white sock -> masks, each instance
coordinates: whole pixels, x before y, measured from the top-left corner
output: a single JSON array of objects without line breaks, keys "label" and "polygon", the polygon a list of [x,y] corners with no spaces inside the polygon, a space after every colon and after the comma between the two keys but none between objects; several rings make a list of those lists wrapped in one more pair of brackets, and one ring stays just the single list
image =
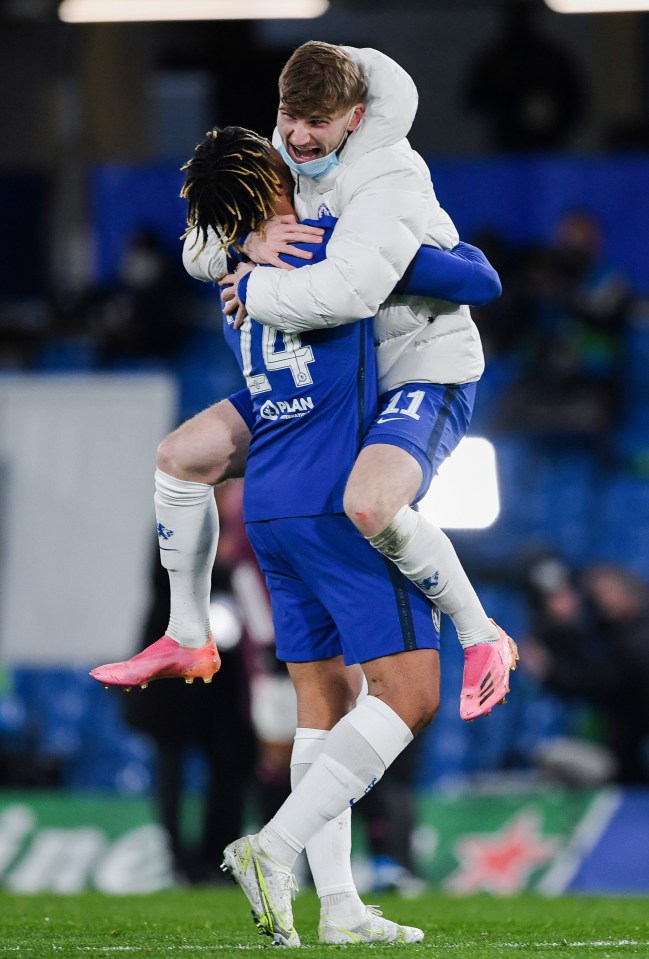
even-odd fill
[{"label": "white sock", "polygon": [[166,633],[181,645],[195,647],[204,645],[210,634],[209,610],[212,572],[218,542],[219,522],[213,487],[208,484],[180,480],[156,469],[154,498],[161,562],[168,572],[170,585],[170,620]]},{"label": "white sock", "polygon": [[374,696],[367,696],[331,730],[320,753],[304,777],[268,824],[258,834],[259,847],[281,865],[290,869],[303,848],[322,826],[334,819],[355,803],[376,784],[389,766],[413,738],[412,732],[393,709]]},{"label": "white sock", "polygon": [[396,565],[403,574],[419,587],[441,612],[449,615],[456,629],[460,643],[465,648],[483,642],[495,642],[499,637],[498,631],[487,615],[462,566],[451,542],[445,533],[409,506],[404,505],[383,532],[368,539],[369,543]]},{"label": "white sock", "polygon": [[[306,852],[317,893],[321,902],[321,907],[327,914],[328,918],[341,918],[356,914],[363,917],[365,909],[356,889],[351,868],[351,808],[347,808],[341,815],[327,823],[306,842]],[[330,731],[306,728],[297,728],[291,760],[291,785],[294,790],[304,777],[324,746]]]}]

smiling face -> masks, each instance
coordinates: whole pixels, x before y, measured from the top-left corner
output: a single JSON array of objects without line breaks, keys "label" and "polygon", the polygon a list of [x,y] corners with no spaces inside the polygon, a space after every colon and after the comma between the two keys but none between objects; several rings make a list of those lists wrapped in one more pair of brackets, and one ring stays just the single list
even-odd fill
[{"label": "smiling face", "polygon": [[323,157],[336,150],[340,147],[347,133],[356,130],[366,109],[362,103],[358,103],[350,110],[336,116],[319,115],[299,116],[292,113],[281,104],[278,112],[277,127],[289,156],[298,164]]}]

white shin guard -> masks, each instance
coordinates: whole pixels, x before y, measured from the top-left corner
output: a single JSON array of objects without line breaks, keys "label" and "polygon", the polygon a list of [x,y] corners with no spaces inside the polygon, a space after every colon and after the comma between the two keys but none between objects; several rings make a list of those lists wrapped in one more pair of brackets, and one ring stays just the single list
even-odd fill
[{"label": "white shin guard", "polygon": [[[342,893],[356,893],[351,867],[351,808],[347,808],[341,815],[327,823],[308,841],[305,848],[311,872],[317,893],[321,900],[326,897]],[[291,785],[294,790],[304,777],[325,746],[329,731],[305,728],[297,728],[291,760]]]},{"label": "white shin guard", "polygon": [[451,542],[444,532],[406,504],[398,512],[384,531],[368,539],[369,543],[390,560],[427,596],[440,611],[450,616],[456,629],[460,643],[465,648],[480,642],[493,641],[498,638],[498,633],[488,617],[463,568]]},{"label": "white shin guard", "polygon": [[210,634],[209,611],[212,572],[218,542],[219,519],[212,485],[180,480],[156,469],[154,498],[161,564],[168,570],[170,586],[170,618],[167,634],[183,646],[203,646]]},{"label": "white shin guard", "polygon": [[320,753],[300,782],[259,836],[260,847],[280,864],[290,868],[300,852],[322,826],[335,819],[361,799],[380,779],[388,767],[413,738],[411,731],[395,711],[374,696],[367,696],[331,730]]}]

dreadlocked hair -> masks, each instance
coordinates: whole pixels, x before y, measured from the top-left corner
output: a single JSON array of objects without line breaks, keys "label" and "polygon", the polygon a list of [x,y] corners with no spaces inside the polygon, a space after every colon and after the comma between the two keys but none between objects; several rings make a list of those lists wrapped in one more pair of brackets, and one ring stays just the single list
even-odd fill
[{"label": "dreadlocked hair", "polygon": [[255,230],[266,220],[273,216],[275,203],[281,183],[279,175],[272,164],[269,142],[252,131],[241,127],[231,126],[221,129],[215,128],[207,133],[206,137],[195,149],[193,156],[180,169],[185,172],[185,182],[179,195],[188,201],[187,228],[181,239],[186,238],[192,231],[197,230],[196,244],[202,237],[202,244],[196,255],[205,248],[209,226],[218,234],[223,248],[230,246],[246,231]]}]

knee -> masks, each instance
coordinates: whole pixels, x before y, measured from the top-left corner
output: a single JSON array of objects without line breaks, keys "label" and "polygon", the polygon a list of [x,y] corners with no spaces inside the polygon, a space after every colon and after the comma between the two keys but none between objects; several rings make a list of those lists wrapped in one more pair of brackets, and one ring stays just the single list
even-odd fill
[{"label": "knee", "polygon": [[431,691],[430,693],[417,696],[410,696],[408,700],[392,706],[400,717],[409,728],[415,737],[425,730],[434,720],[438,713],[440,704],[438,695]]},{"label": "knee", "polygon": [[156,456],[156,468],[166,473],[171,476],[184,479],[189,465],[182,440],[177,430],[164,438],[158,446]]},{"label": "knee", "polygon": [[378,498],[359,488],[354,484],[349,484],[344,493],[343,507],[346,515],[362,535],[366,538],[372,537],[382,532],[393,518],[394,512],[379,502]]},{"label": "knee", "polygon": [[440,702],[439,685],[432,683],[411,684],[395,686],[383,683],[373,683],[370,679],[369,686],[370,694],[376,695],[391,707],[416,736],[435,720],[439,709]]},{"label": "knee", "polygon": [[421,691],[418,695],[410,697],[407,703],[402,704],[404,713],[402,717],[410,728],[415,737],[432,723],[438,714],[440,702],[439,693],[432,689],[431,690]]},{"label": "knee", "polygon": [[184,481],[216,485],[228,477],[229,461],[223,453],[222,445],[214,440],[214,435],[208,430],[198,430],[191,420],[163,438],[157,449],[156,467],[164,473]]},{"label": "knee", "polygon": [[381,657],[364,665],[364,671],[367,678],[370,695],[376,696],[392,709],[410,729],[413,735],[417,735],[433,721],[438,712],[440,701],[440,679],[439,654],[437,650],[425,648],[399,653],[389,656]]}]

